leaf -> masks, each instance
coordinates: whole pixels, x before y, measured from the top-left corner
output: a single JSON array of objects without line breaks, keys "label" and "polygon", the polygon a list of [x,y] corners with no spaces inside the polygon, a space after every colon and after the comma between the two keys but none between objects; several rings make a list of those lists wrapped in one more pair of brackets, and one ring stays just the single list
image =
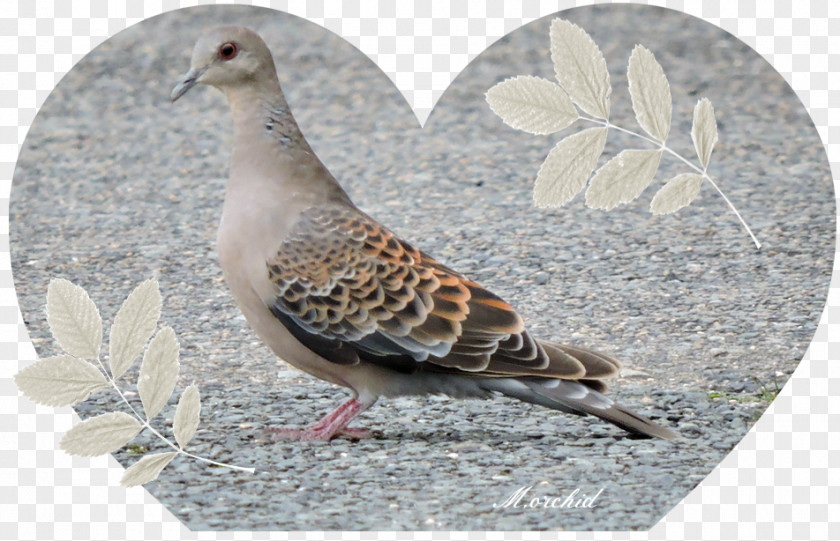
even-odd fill
[{"label": "leaf", "polygon": [[708,167],[709,162],[712,151],[718,139],[717,125],[712,104],[707,98],[701,98],[694,108],[693,122],[691,136],[694,143],[697,154],[704,169]]},{"label": "leaf", "polygon": [[157,453],[143,456],[140,460],[127,469],[124,473],[121,479],[121,484],[126,487],[138,486],[154,480],[158,477],[161,472],[179,452],[167,452],[165,453]]},{"label": "leaf", "polygon": [[518,76],[498,83],[487,91],[486,99],[490,107],[505,123],[514,128],[538,135],[546,135],[562,130],[576,120],[579,116],[570,98],[560,87],[551,81],[536,76]]},{"label": "leaf", "polygon": [[597,45],[582,28],[566,20],[556,19],[551,23],[550,31],[551,55],[557,80],[577,105],[586,112],[599,118],[605,119],[609,118],[609,97],[611,90],[609,75],[604,57]]},{"label": "leaf", "polygon": [[86,420],[76,425],[65,434],[60,441],[59,447],[69,454],[78,456],[89,457],[103,455],[115,451],[130,441],[139,433],[143,426],[136,419],[129,415],[121,412],[113,412],[100,415]]},{"label": "leaf", "polygon": [[173,431],[177,442],[182,448],[187,445],[194,435],[199,424],[200,412],[200,398],[198,388],[194,385],[190,385],[183,393],[179,401],[173,421]]},{"label": "leaf", "polygon": [[586,193],[586,204],[591,208],[609,210],[620,204],[626,203],[638,197],[653,179],[659,164],[662,152],[658,150],[640,150],[632,149],[622,151],[598,170],[592,179]]},{"label": "leaf", "polygon": [[97,308],[84,289],[64,279],[52,279],[48,288],[46,311],[48,323],[53,336],[63,350],[73,356],[83,358],[98,358],[102,340],[102,321]]},{"label": "leaf", "polygon": [[121,377],[141,353],[154,332],[160,316],[162,303],[158,284],[156,280],[150,279],[143,282],[126,298],[116,316],[110,331],[110,338],[109,342],[111,371],[114,379]]},{"label": "leaf", "polygon": [[87,399],[92,391],[108,386],[108,382],[100,371],[89,362],[67,355],[61,355],[40,360],[19,371],[14,377],[15,383],[24,395],[35,403],[47,406],[57,407],[73,405]]},{"label": "leaf", "polygon": [[548,154],[538,173],[534,190],[534,201],[536,206],[544,208],[562,206],[571,200],[582,190],[597,164],[598,159],[604,149],[607,133],[607,128],[591,128],[562,139]]},{"label": "leaf", "polygon": [[653,214],[665,214],[672,213],[689,204],[696,196],[699,192],[703,178],[701,175],[690,173],[683,173],[669,180],[656,194],[651,202],[650,209]]},{"label": "leaf", "polygon": [[167,402],[173,391],[177,380],[179,365],[179,344],[174,331],[169,327],[164,327],[156,335],[149,344],[142,361],[138,383],[138,391],[148,420],[155,416]]},{"label": "leaf", "polygon": [[629,91],[631,96],[633,108],[637,121],[646,132],[661,142],[665,141],[670,130],[672,109],[670,87],[662,67],[656,60],[652,52],[640,45],[636,45],[629,59],[628,72]]}]

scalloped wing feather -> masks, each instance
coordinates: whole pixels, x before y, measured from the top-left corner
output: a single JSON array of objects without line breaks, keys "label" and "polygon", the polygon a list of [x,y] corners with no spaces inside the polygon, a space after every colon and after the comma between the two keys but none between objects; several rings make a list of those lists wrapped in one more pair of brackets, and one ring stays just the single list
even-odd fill
[{"label": "scalloped wing feather", "polygon": [[[267,263],[269,278],[276,288],[276,296],[270,310],[302,342],[327,360],[343,364],[357,363],[361,359],[401,370],[413,370],[412,362],[430,364],[440,368],[491,374],[538,374],[549,366],[549,357],[542,348],[525,330],[522,320],[510,305],[495,295],[413,247],[357,209],[337,206],[329,208],[311,208],[303,212],[298,223]],[[565,368],[547,371],[572,376],[582,372],[581,365],[566,355]]]}]

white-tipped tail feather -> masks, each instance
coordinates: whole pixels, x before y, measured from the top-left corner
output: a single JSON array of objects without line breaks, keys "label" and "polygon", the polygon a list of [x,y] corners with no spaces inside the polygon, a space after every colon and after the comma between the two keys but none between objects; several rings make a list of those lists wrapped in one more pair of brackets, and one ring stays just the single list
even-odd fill
[{"label": "white-tipped tail feather", "polygon": [[488,379],[481,383],[483,387],[526,402],[578,415],[593,415],[611,423],[629,432],[646,437],[656,437],[667,440],[674,439],[678,435],[670,430],[656,424],[648,418],[630,410],[584,384],[575,381],[534,377],[523,377],[519,378],[508,378]]}]

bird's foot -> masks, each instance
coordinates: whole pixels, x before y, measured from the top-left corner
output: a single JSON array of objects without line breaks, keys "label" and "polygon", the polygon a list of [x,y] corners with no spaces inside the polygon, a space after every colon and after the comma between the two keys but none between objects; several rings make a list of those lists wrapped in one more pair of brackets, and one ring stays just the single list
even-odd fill
[{"label": "bird's foot", "polygon": [[328,441],[335,438],[340,437],[356,440],[368,439],[374,437],[374,432],[368,429],[356,427],[345,427],[333,433],[323,430],[319,430],[317,426],[313,426],[302,428],[274,427],[267,429],[275,440],[296,441]]},{"label": "bird's foot", "polygon": [[343,403],[335,410],[316,423],[306,428],[272,428],[268,429],[276,439],[299,441],[328,441],[336,437],[343,436],[353,439],[364,439],[372,437],[372,432],[367,429],[348,427],[349,422],[369,406],[354,398]]}]

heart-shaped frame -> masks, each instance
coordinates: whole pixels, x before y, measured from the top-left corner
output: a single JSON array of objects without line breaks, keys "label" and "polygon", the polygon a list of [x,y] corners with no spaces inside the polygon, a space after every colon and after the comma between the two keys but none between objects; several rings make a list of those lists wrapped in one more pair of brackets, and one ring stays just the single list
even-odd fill
[{"label": "heart-shaped frame", "polygon": [[[615,82],[635,41],[644,42],[666,67],[674,92],[676,132],[696,99],[693,89],[714,97],[724,136],[717,151],[718,169],[733,180],[728,192],[754,224],[767,248],[756,253],[720,201],[708,194],[676,217],[652,220],[638,202],[608,215],[576,205],[551,212],[530,208],[530,183],[550,141],[512,132],[488,111],[481,95],[501,78],[522,73],[550,75],[546,18],[511,34],[476,59],[446,91],[423,131],[375,66],[337,37],[282,13],[218,7],[170,12],[117,35],[80,62],[45,103],[24,146],[12,194],[11,223],[13,264],[21,308],[41,356],[52,349],[40,311],[48,277],[64,276],[86,286],[108,320],[134,284],[156,273],[164,287],[164,319],[182,335],[182,378],[200,383],[219,417],[205,417],[206,435],[225,434],[227,443],[198,442],[209,455],[228,454],[227,462],[253,462],[256,447],[272,453],[255,464],[263,472],[254,479],[224,477],[195,463],[178,463],[150,491],[161,501],[181,506],[178,516],[191,528],[279,529],[364,528],[528,529],[533,528],[618,529],[647,527],[684,496],[741,437],[767,403],[750,399],[778,373],[789,376],[812,336],[830,277],[834,211],[828,167],[809,117],[782,79],[749,49],[717,29],[670,11],[630,6],[579,9],[561,14],[587,29],[605,52]],[[253,339],[228,300],[211,251],[230,137],[221,96],[208,92],[172,108],[160,99],[184,67],[194,37],[187,30],[215,25],[220,12],[263,33],[275,49],[289,100],[314,148],[362,207],[430,252],[490,286],[517,305],[538,335],[601,347],[624,358],[633,370],[613,391],[627,403],[663,409],[694,444],[670,446],[625,440],[597,422],[571,420],[511,403],[465,403],[438,399],[389,401],[367,416],[368,423],[382,425],[391,439],[313,447],[252,442],[256,432],[242,426],[270,419],[312,416],[337,398],[334,390],[313,380],[297,384],[287,370],[276,384],[274,359]],[[532,484],[541,497],[604,488],[610,499],[586,513],[498,512],[490,507],[518,488]],[[221,493],[213,484],[238,486],[268,506],[249,517],[236,510],[245,502],[207,503],[206,495]],[[380,502],[390,518],[404,510],[404,522],[384,523],[374,507],[360,509],[360,496]],[[725,73],[676,60],[690,54],[711,55]],[[632,123],[624,87],[614,84],[617,117]],[[96,395],[82,415],[114,409],[113,397]],[[635,9],[649,26],[640,37],[622,35],[620,28],[641,29],[632,23]],[[698,26],[718,48],[698,46],[691,33]],[[292,477],[303,467],[319,482],[310,485]],[[773,97],[773,111],[762,110],[758,90]],[[791,190],[787,174],[808,185],[809,190]],[[365,472],[389,483],[365,485]],[[136,460],[125,451],[116,456],[126,464]],[[315,79],[311,68],[323,69],[327,77]],[[773,136],[790,146],[775,147]]]}]

